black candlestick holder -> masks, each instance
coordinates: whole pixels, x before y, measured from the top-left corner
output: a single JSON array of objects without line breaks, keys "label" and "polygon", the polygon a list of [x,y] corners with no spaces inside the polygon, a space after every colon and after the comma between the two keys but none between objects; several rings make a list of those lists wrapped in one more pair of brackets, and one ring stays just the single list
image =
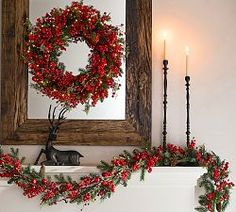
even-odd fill
[{"label": "black candlestick holder", "polygon": [[186,130],[187,146],[189,146],[190,140],[190,133],[191,135],[190,128],[190,76],[185,76],[186,85],[185,83],[186,89],[186,103],[187,101],[186,105],[187,113]]},{"label": "black candlestick holder", "polygon": [[167,99],[167,72],[169,68],[168,67],[168,60],[164,59],[163,62],[163,69],[164,79],[163,77],[164,82],[163,97],[163,111],[164,109],[163,118],[163,133],[162,131],[163,139],[162,141],[163,149],[165,152],[167,147],[166,145],[167,129],[167,102],[168,104]]}]

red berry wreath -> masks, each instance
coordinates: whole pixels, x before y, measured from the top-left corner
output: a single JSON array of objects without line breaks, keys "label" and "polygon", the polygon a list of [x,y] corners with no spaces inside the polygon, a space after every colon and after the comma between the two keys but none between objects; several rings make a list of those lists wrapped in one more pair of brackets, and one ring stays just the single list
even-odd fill
[{"label": "red berry wreath", "polygon": [[[114,93],[119,87],[118,78],[123,73],[121,68],[124,49],[124,43],[123,34],[118,27],[109,24],[110,16],[105,13],[101,16],[100,12],[91,6],[83,5],[82,2],[75,2],[63,9],[53,9],[43,17],[38,19],[34,26],[29,27],[30,31],[27,38],[26,45],[25,59],[28,64],[34,82],[33,87],[45,95],[62,103],[69,107],[74,107],[80,104],[85,104],[88,109],[91,106],[95,106],[99,99],[102,101],[108,96],[108,91],[111,87]],[[90,49],[88,63],[85,69],[79,69],[79,75],[73,75],[72,72],[65,70],[65,65],[57,59],[71,42],[75,43],[84,41]]]}]

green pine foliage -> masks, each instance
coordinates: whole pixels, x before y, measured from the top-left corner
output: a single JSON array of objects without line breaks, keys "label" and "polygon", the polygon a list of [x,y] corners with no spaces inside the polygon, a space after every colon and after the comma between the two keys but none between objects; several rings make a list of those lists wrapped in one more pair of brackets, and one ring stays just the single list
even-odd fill
[{"label": "green pine foliage", "polygon": [[[78,182],[69,177],[67,177],[62,174],[56,175],[53,179],[48,177],[45,179],[41,172],[34,170],[31,166],[21,167],[21,169],[9,178],[9,183],[14,183],[23,188],[24,192],[30,198],[38,195],[42,195],[42,205],[53,205],[58,202],[73,203],[86,205],[98,199],[103,200],[111,197],[117,186],[121,185],[126,187],[134,172],[139,172],[141,181],[145,180],[146,171],[150,172],[154,166],[181,166],[186,165],[201,166],[206,168],[206,172],[201,176],[199,186],[205,189],[205,193],[199,196],[199,202],[200,206],[194,209],[200,212],[224,212],[229,204],[230,191],[234,185],[228,179],[229,174],[227,161],[222,160],[213,152],[208,152],[204,146],[197,147],[193,146],[184,148],[173,145],[168,145],[165,151],[161,147],[146,147],[142,149],[135,149],[132,153],[125,151],[116,157],[109,163],[102,160],[98,166],[102,174],[96,174],[92,173],[86,176],[81,177]],[[12,149],[9,155],[12,159],[13,163],[9,164],[5,163],[0,163],[0,173],[3,172],[11,173],[15,168],[14,164],[19,160],[19,149]],[[52,188],[56,188],[52,196],[48,197],[51,191],[49,188],[51,183],[55,183]],[[0,162],[4,155],[2,151],[0,154]],[[72,191],[76,193],[71,197]],[[37,188],[42,190],[37,193]],[[31,188],[34,193],[31,195]],[[75,190],[79,188],[79,191]]]}]

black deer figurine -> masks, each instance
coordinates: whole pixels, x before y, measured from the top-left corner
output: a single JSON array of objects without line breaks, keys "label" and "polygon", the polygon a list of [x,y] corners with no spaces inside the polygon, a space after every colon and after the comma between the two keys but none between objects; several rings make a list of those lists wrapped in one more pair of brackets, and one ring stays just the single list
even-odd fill
[{"label": "black deer figurine", "polygon": [[75,151],[61,151],[53,147],[53,141],[56,141],[59,128],[59,126],[63,123],[65,119],[64,114],[69,110],[66,108],[64,108],[59,112],[58,119],[55,120],[56,106],[53,110],[52,115],[52,119],[51,116],[51,105],[50,105],[48,114],[48,118],[50,125],[48,138],[45,147],[45,149],[41,149],[41,150],[35,162],[35,165],[38,165],[39,160],[43,152],[46,156],[46,161],[44,161],[40,164],[47,165],[60,166],[58,165],[67,166],[79,166],[80,164],[80,157],[84,157],[79,152]]}]

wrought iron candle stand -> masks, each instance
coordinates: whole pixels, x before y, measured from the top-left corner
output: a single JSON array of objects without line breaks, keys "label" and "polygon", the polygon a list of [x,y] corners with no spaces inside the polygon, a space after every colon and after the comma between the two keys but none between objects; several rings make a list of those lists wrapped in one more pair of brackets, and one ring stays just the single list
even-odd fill
[{"label": "wrought iron candle stand", "polygon": [[186,103],[187,101],[186,105],[187,113],[186,130],[187,146],[189,146],[190,140],[190,133],[191,135],[190,128],[190,76],[185,76],[186,85],[185,83],[186,89]]},{"label": "wrought iron candle stand", "polygon": [[168,67],[168,60],[164,59],[163,62],[163,67],[164,81],[163,98],[163,111],[164,109],[163,118],[163,133],[162,131],[163,139],[162,141],[163,149],[165,152],[167,148],[166,144],[167,128],[167,102],[168,104],[167,99],[167,72],[169,68]]}]

